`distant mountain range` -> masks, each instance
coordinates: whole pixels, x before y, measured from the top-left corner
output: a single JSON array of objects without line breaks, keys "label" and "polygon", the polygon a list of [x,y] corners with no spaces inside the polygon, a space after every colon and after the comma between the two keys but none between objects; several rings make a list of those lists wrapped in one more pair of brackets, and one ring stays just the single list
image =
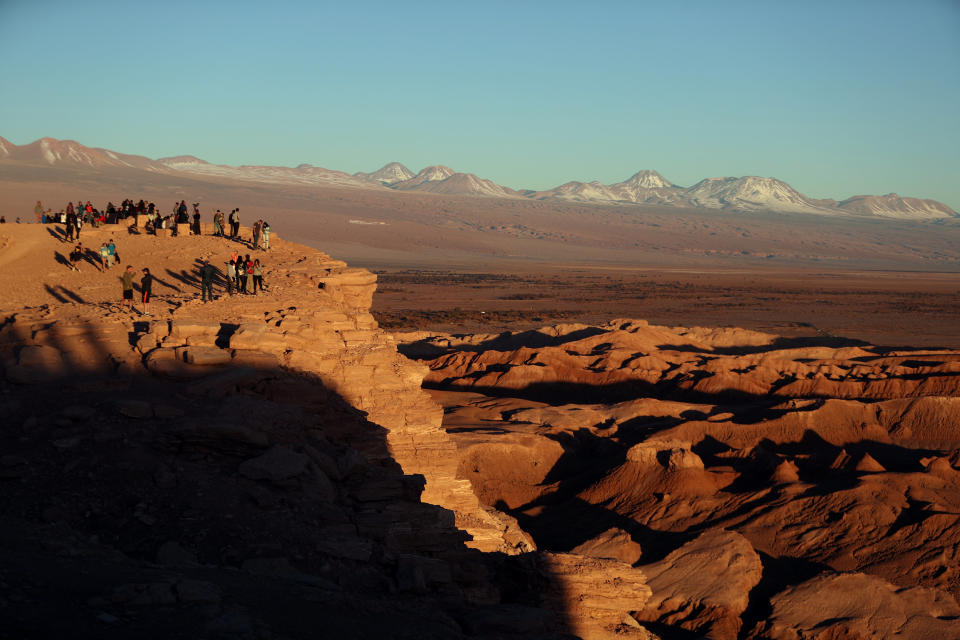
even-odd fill
[{"label": "distant mountain range", "polygon": [[0,164],[51,166],[99,171],[118,170],[138,170],[163,173],[181,173],[212,178],[254,182],[377,189],[486,197],[568,201],[601,204],[644,204],[751,212],[758,211],[919,219],[957,217],[957,212],[935,200],[904,197],[892,193],[883,196],[857,195],[841,201],[809,198],[781,180],[754,176],[707,178],[689,187],[680,187],[653,170],[639,171],[625,181],[611,184],[573,181],[548,190],[515,190],[469,173],[462,173],[441,165],[426,167],[416,174],[399,162],[391,162],[375,172],[354,174],[302,164],[294,168],[252,165],[234,166],[212,164],[193,156],[178,156],[152,160],[143,156],[124,154],[101,148],[90,148],[74,141],[44,138],[20,147],[0,137]]}]

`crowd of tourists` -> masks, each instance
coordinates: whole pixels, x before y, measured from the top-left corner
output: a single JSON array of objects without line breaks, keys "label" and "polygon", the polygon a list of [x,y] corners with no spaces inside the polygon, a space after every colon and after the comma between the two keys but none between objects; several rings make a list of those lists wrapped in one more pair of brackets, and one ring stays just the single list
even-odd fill
[{"label": "crowd of tourists", "polygon": [[[106,239],[97,250],[86,248],[80,241],[81,230],[86,226],[98,227],[105,224],[116,224],[129,219],[129,233],[140,233],[141,224],[145,232],[156,234],[159,229],[170,229],[173,237],[184,231],[180,226],[186,224],[191,235],[202,235],[200,207],[199,203],[193,203],[191,216],[185,200],[175,203],[168,215],[163,216],[154,202],[125,200],[117,207],[111,201],[101,210],[88,201],[71,201],[61,211],[54,213],[37,201],[35,212],[38,224],[64,224],[63,242],[75,243],[69,255],[68,266],[79,273],[81,264],[85,262],[92,264],[100,271],[106,271],[121,263],[115,238]],[[256,295],[264,290],[264,268],[260,260],[234,250],[222,271],[211,264],[209,260],[203,260],[198,269],[202,302],[214,301],[215,288],[224,287],[227,295]],[[257,219],[252,226],[250,240],[240,237],[240,208],[235,208],[226,216],[219,208],[213,212],[213,235],[246,244],[254,251],[268,251],[270,247],[271,227],[264,219]],[[135,310],[134,300],[135,278],[138,274],[132,265],[127,265],[120,277],[122,288],[122,308]],[[142,305],[139,313],[149,316],[149,304],[152,294],[153,277],[148,267],[142,267],[139,272],[140,276],[138,300]]]},{"label": "crowd of tourists", "polygon": [[237,293],[256,295],[258,290],[263,291],[263,267],[259,259],[251,259],[250,255],[243,256],[234,250],[229,261],[225,262],[226,270],[226,285],[228,294],[233,296],[235,288]]},{"label": "crowd of tourists", "polygon": [[[139,233],[141,226],[146,233],[156,234],[158,230],[169,229],[174,237],[180,234],[182,225],[188,225],[188,232],[192,235],[202,235],[200,203],[192,203],[192,216],[185,200],[175,202],[169,214],[163,215],[156,203],[143,200],[136,202],[126,198],[118,207],[111,202],[100,210],[89,201],[78,200],[76,206],[72,200],[62,209],[55,213],[50,209],[45,209],[39,200],[35,207],[36,221],[41,224],[61,224],[66,227],[66,241],[79,240],[80,231],[87,225],[95,228],[105,224],[118,224],[122,221],[129,220],[128,229],[130,233]],[[240,235],[240,208],[234,208],[227,217],[218,209],[212,213],[214,236],[228,237],[236,241],[244,242]],[[249,244],[253,250],[269,250],[271,228],[265,220],[259,219],[253,225]]]}]

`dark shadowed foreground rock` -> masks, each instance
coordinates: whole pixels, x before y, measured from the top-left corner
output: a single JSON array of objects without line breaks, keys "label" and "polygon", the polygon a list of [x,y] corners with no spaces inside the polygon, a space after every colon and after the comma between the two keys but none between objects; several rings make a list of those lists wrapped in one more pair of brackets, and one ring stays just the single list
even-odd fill
[{"label": "dark shadowed foreground rock", "polygon": [[[183,290],[191,286],[186,273],[159,274],[155,316],[140,316],[115,306],[82,303],[11,310],[0,327],[0,638],[158,638],[223,639],[375,638],[379,640],[537,639],[649,637],[627,614],[650,597],[643,573],[615,560],[539,552],[515,518],[479,501],[469,480],[458,476],[457,444],[442,427],[442,409],[420,385],[428,367],[404,359],[368,311],[377,276],[304,248],[281,242],[271,249],[270,291],[200,304]],[[223,239],[183,237],[179,250],[195,242],[210,252],[231,249]],[[165,251],[164,239],[151,238],[144,251]],[[521,473],[518,483],[537,476]]]}]

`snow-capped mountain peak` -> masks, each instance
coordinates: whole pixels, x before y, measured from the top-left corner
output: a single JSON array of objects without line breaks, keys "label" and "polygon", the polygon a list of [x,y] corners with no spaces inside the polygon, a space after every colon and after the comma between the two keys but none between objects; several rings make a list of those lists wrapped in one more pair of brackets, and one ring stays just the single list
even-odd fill
[{"label": "snow-capped mountain peak", "polygon": [[414,177],[426,181],[430,181],[443,180],[450,177],[455,173],[451,168],[441,165],[433,165],[423,169]]},{"label": "snow-capped mountain peak", "polygon": [[622,183],[624,185],[650,189],[671,188],[676,187],[676,185],[667,180],[655,170],[641,170]]},{"label": "snow-capped mountain peak", "polygon": [[707,178],[685,190],[682,195],[683,200],[696,207],[742,210],[762,210],[782,212],[824,213],[828,211],[794,189],[786,183],[777,179],[757,176]]},{"label": "snow-capped mountain peak", "polygon": [[366,180],[379,183],[388,186],[414,178],[414,173],[402,164],[398,162],[391,162],[376,171],[371,173],[357,172],[353,176]]},{"label": "snow-capped mountain peak", "polygon": [[406,180],[395,183],[391,186],[398,189],[409,189],[428,182],[435,182],[445,180],[456,173],[448,167],[441,165],[432,165],[423,169],[414,176]]}]

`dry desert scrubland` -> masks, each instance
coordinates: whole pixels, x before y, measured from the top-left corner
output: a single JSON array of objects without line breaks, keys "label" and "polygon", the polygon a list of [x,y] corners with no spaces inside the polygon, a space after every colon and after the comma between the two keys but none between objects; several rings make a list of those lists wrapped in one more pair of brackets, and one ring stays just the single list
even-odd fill
[{"label": "dry desert scrubland", "polygon": [[[0,226],[0,424],[0,635],[21,638],[700,638],[843,639],[960,637],[960,352],[950,274],[889,272],[869,281],[850,271],[826,283],[816,270],[751,273],[570,267],[450,270],[437,255],[380,273],[386,291],[376,293],[378,275],[287,239],[283,225],[270,220],[279,235],[263,253],[265,292],[230,296],[201,304],[197,268],[206,258],[219,267],[241,243],[218,237],[155,237],[112,226],[82,232],[88,248],[115,237],[122,265],[147,266],[156,276],[151,316],[120,306],[120,268],[68,270],[59,226],[29,224]],[[850,301],[871,302],[869,310],[851,310]]]}]

